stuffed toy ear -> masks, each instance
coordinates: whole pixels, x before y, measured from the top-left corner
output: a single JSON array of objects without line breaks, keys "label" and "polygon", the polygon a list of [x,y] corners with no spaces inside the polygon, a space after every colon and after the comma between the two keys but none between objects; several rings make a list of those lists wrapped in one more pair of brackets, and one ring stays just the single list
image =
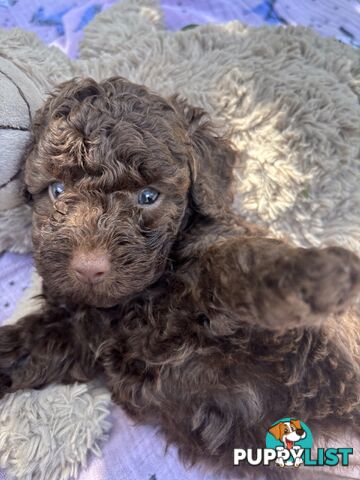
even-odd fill
[{"label": "stuffed toy ear", "polygon": [[204,110],[189,105],[186,101],[175,96],[171,98],[171,102],[175,109],[182,117],[188,132],[193,149],[193,156],[190,162],[190,168],[192,177],[191,194],[192,207],[196,211],[205,216],[216,217],[222,214],[232,206],[233,198],[231,187],[233,176],[233,169],[236,159],[236,155],[235,151],[232,147],[230,141],[216,133]]}]

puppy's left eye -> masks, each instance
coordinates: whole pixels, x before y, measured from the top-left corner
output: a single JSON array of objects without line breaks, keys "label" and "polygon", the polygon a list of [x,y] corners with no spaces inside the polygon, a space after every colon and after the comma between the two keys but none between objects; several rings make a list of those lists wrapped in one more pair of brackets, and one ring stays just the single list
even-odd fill
[{"label": "puppy's left eye", "polygon": [[55,182],[51,184],[48,186],[49,195],[52,201],[55,201],[59,196],[59,195],[63,193],[65,189],[64,184],[61,182]]},{"label": "puppy's left eye", "polygon": [[157,199],[159,195],[159,192],[152,188],[149,188],[149,187],[144,189],[139,193],[138,198],[138,203],[141,205],[150,205],[154,203]]}]

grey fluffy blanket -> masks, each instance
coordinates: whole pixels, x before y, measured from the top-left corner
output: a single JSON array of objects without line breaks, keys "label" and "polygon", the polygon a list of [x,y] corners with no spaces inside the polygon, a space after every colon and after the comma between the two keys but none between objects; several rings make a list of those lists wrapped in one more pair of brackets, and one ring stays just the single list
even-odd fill
[{"label": "grey fluffy blanket", "polygon": [[[63,77],[90,75],[98,79],[120,74],[135,82],[143,83],[165,95],[179,92],[193,104],[203,107],[210,112],[221,128],[231,132],[232,140],[241,153],[237,171],[237,195],[234,207],[248,219],[269,227],[274,235],[282,235],[303,246],[335,244],[346,246],[360,254],[360,53],[334,40],[321,38],[305,28],[267,28],[249,29],[237,22],[221,25],[207,25],[183,32],[170,33],[162,28],[160,11],[156,4],[150,0],[121,3],[100,14],[87,29],[81,50],[81,59],[72,63],[64,56]],[[107,417],[111,404],[107,391],[96,384],[81,386],[52,386],[40,391],[26,391],[7,396],[0,404],[0,464],[18,478],[64,480],[75,474],[89,451],[97,451],[109,428]],[[18,43],[26,41],[29,48],[35,49],[46,57],[47,47],[30,35],[18,31]],[[31,307],[26,299],[19,307],[12,322]],[[36,284],[26,298],[37,290]]]}]

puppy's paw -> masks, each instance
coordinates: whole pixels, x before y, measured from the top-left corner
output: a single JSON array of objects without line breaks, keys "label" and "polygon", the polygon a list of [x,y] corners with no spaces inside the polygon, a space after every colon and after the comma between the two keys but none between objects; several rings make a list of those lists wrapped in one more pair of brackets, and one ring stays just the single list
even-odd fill
[{"label": "puppy's paw", "polygon": [[25,352],[22,344],[20,330],[15,324],[14,326],[5,326],[0,328],[0,371],[4,369],[9,369],[16,363],[19,358],[23,356]]},{"label": "puppy's paw", "polygon": [[22,340],[19,328],[15,325],[13,326],[5,326],[0,328],[0,398],[11,389],[13,382],[13,377],[23,365],[29,356],[29,353],[26,349]]},{"label": "puppy's paw", "polygon": [[12,385],[12,380],[10,376],[4,373],[1,373],[0,371],[0,399],[7,393],[9,392]]},{"label": "puppy's paw", "polygon": [[360,291],[360,259],[353,253],[340,247],[330,247],[325,249],[299,249],[295,261],[292,266],[292,283],[293,287],[309,307],[313,314],[318,314],[341,313],[349,304]]},{"label": "puppy's paw", "polygon": [[266,272],[263,278],[265,288],[262,292],[263,318],[270,327],[280,329],[291,324],[295,327],[307,325],[314,325],[323,318],[332,313],[342,313],[350,303],[356,295],[360,293],[360,259],[354,254],[340,247],[331,247],[323,249],[308,249],[298,248],[286,253],[272,265],[271,270]]}]

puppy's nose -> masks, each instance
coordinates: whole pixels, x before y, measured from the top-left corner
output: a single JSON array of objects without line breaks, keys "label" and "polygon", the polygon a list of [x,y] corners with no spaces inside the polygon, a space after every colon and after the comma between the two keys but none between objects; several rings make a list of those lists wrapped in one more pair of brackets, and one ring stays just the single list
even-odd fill
[{"label": "puppy's nose", "polygon": [[77,250],[74,253],[71,263],[71,267],[78,279],[86,283],[96,284],[102,281],[104,277],[110,270],[110,263],[108,255],[103,251],[96,251],[86,252]]},{"label": "puppy's nose", "polygon": [[301,436],[305,433],[303,429],[301,428],[299,429],[297,429],[296,432],[299,436]]}]

